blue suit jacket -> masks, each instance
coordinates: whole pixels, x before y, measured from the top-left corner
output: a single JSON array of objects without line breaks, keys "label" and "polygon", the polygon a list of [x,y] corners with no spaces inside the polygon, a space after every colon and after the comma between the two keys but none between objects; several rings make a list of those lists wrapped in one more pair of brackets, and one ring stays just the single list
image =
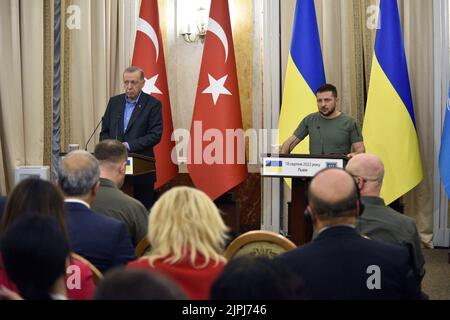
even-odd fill
[{"label": "blue suit jacket", "polygon": [[123,142],[128,142],[131,153],[135,153],[150,157],[154,157],[153,147],[159,143],[161,138],[163,126],[161,106],[161,102],[148,94],[141,92],[140,97],[132,114],[126,131],[124,132],[123,124],[124,120],[125,94],[112,97],[109,102],[104,115],[102,123],[102,127],[100,135],[100,140],[113,139]]},{"label": "blue suit jacket", "polygon": [[135,259],[135,251],[124,223],[112,218],[97,214],[86,206],[79,203],[74,203],[66,202],[67,214],[67,222],[72,251],[73,251],[84,257],[97,267],[100,271],[104,272],[112,267],[119,265],[125,265],[131,260]]},{"label": "blue suit jacket", "polygon": [[[307,299],[322,300],[350,300],[361,299],[365,300],[380,299],[421,299],[420,284],[415,276],[409,261],[410,257],[406,248],[400,246],[363,238],[352,228],[345,226],[337,226],[326,230],[319,234],[313,242],[281,255],[277,258],[285,262],[302,280],[304,287],[304,295]],[[376,272],[367,269],[371,266],[379,266],[381,290],[370,290],[367,284],[374,284],[373,277]]]}]

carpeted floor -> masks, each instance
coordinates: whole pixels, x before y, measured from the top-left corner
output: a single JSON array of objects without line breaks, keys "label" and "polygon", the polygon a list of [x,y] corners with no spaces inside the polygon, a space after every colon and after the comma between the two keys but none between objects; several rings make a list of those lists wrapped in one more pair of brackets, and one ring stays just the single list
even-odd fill
[{"label": "carpeted floor", "polygon": [[425,267],[426,273],[422,282],[422,290],[427,294],[428,294],[431,300],[450,300],[450,272],[449,255],[450,249],[423,249],[423,253],[426,261]]}]

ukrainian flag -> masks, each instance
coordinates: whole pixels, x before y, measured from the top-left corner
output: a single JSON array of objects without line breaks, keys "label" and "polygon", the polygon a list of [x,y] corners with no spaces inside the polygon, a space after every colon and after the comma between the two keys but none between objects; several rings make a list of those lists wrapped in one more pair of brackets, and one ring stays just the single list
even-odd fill
[{"label": "ukrainian flag", "polygon": [[381,196],[387,204],[393,202],[419,184],[423,177],[422,165],[421,161],[412,99],[407,65],[402,36],[398,9],[396,0],[380,0],[380,21],[376,36],[374,54],[363,131],[364,141],[367,152],[378,155],[383,160],[385,168],[385,176]]},{"label": "ukrainian flag", "polygon": [[267,161],[266,164],[266,170],[267,172],[276,173],[281,173],[283,170],[283,162],[281,161]]},{"label": "ukrainian flag", "polygon": [[[317,111],[317,104],[315,92],[320,86],[326,82],[321,49],[315,9],[313,0],[297,0],[290,54],[288,60],[282,106],[279,122],[279,143],[281,144],[291,136],[303,118],[312,113]],[[309,138],[307,137],[291,152],[304,154],[309,153]]]}]

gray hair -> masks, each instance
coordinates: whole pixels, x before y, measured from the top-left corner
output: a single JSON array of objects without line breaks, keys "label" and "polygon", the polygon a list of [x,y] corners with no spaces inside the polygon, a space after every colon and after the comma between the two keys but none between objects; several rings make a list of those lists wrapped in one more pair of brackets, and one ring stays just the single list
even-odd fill
[{"label": "gray hair", "polygon": [[132,66],[125,68],[124,74],[126,73],[130,73],[139,72],[140,74],[141,81],[142,79],[143,81],[145,77],[144,72],[141,68],[133,66]]},{"label": "gray hair", "polygon": [[75,150],[59,160],[58,173],[59,186],[66,196],[84,196],[88,195],[92,188],[99,180],[100,173],[99,164],[96,158],[88,152],[83,150]]}]

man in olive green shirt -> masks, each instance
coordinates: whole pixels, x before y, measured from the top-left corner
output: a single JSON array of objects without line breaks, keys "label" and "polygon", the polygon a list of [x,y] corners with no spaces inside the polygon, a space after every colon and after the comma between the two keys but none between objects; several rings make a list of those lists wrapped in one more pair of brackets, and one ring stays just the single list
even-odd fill
[{"label": "man in olive green shirt", "polygon": [[324,84],[317,90],[316,94],[317,98],[318,112],[309,115],[303,119],[295,131],[293,135],[284,142],[279,153],[285,154],[290,153],[298,143],[300,143],[305,137],[309,135],[310,140],[310,154],[343,154],[350,158],[356,154],[365,152],[365,149],[360,128],[353,118],[344,114],[337,109],[338,98],[336,88],[332,85],[328,84]]},{"label": "man in olive green shirt", "polygon": [[98,159],[100,166],[100,188],[98,189],[96,197],[92,205],[93,211],[119,220],[125,223],[129,232],[134,247],[147,235],[148,223],[148,211],[140,202],[124,193],[119,189],[123,184],[125,178],[127,158],[128,158],[126,147],[121,142],[114,140],[103,140],[95,148],[94,156]]},{"label": "man in olive green shirt", "polygon": [[382,161],[378,156],[369,154],[360,154],[350,159],[345,170],[353,176],[359,188],[365,208],[363,214],[356,219],[356,228],[359,233],[375,240],[379,240],[399,244],[405,246],[409,250],[413,267],[417,277],[421,280],[426,272],[424,268],[425,262],[421,248],[421,242],[414,220],[386,206],[380,195],[384,174],[384,166]]}]

